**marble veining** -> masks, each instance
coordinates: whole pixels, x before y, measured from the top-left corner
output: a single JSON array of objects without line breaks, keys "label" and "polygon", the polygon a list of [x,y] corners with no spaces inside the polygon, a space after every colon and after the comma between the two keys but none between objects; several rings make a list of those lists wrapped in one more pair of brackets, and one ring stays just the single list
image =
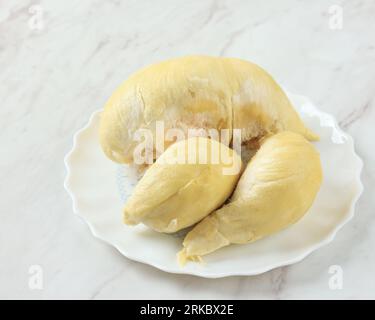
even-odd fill
[{"label": "marble veining", "polygon": [[[375,2],[371,0],[333,1],[320,0],[250,1],[239,0],[183,1],[164,0],[158,1],[98,1],[18,0],[0,2],[0,63],[1,133],[0,182],[1,188],[0,209],[0,298],[42,299],[55,298],[109,299],[138,298],[216,299],[235,298],[241,299],[360,298],[375,298],[375,254],[373,248],[375,237],[374,207],[375,167],[374,123],[375,119]],[[364,159],[363,182],[365,190],[357,206],[354,219],[339,232],[333,242],[315,252],[298,264],[277,269],[258,276],[203,279],[191,276],[168,274],[148,266],[128,260],[111,247],[94,238],[84,223],[73,213],[70,199],[62,187],[65,174],[63,159],[71,147],[73,134],[86,123],[92,112],[101,108],[114,89],[135,70],[150,63],[176,56],[196,53],[239,57],[256,62],[273,74],[275,78],[291,91],[308,96],[324,111],[334,115],[342,128],[354,137],[356,151]],[[343,273],[343,286],[341,290],[330,289],[330,266],[341,266]],[[43,288],[34,288],[31,282],[36,265],[43,271]],[[338,28],[332,22],[332,9],[334,5],[342,9],[342,26]]]}]

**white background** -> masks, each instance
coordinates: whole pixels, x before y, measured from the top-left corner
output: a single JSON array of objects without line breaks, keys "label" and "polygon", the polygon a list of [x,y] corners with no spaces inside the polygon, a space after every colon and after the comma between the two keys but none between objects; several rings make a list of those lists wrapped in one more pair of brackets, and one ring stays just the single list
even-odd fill
[{"label": "white background", "polygon": [[[133,298],[213,299],[234,298],[248,299],[257,298],[276,299],[299,298],[375,298],[375,224],[374,219],[375,157],[374,153],[375,85],[375,2],[371,0],[333,1],[253,1],[173,1],[2,1],[0,5],[0,151],[0,298],[81,298],[88,299]],[[164,273],[151,267],[130,261],[110,247],[93,238],[88,228],[72,211],[70,199],[62,187],[65,174],[63,157],[71,149],[73,133],[84,125],[92,112],[102,107],[115,88],[133,72],[144,65],[171,57],[196,53],[239,57],[259,63],[290,91],[308,96],[323,110],[334,114],[343,129],[354,137],[357,151],[365,163],[362,179],[366,189],[357,206],[355,218],[341,230],[334,241],[296,265],[277,269],[259,276],[249,277],[234,277],[212,280]],[[330,265],[340,265],[345,273],[343,290],[329,290]],[[28,286],[30,265],[40,265],[44,272],[43,290],[31,290]],[[331,29],[332,15],[330,7],[337,4],[343,7],[343,29]],[[43,12],[41,21],[36,17],[40,8]]]}]

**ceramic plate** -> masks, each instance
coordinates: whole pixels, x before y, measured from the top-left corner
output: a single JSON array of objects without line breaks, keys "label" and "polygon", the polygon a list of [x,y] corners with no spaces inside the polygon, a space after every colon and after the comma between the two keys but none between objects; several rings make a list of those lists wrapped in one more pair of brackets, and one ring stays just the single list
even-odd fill
[{"label": "ceramic plate", "polygon": [[65,187],[72,199],[74,212],[86,221],[94,236],[117,248],[127,258],[148,264],[167,272],[189,274],[203,277],[214,278],[235,275],[256,275],[277,267],[288,265],[299,261],[318,248],[332,241],[338,230],[353,217],[355,204],[363,189],[360,179],[362,161],[355,153],[352,138],[339,128],[333,116],[320,111],[305,97],[292,94],[287,94],[307,125],[321,136],[321,141],[314,143],[320,152],[324,175],[324,181],[313,205],[305,216],[296,224],[274,235],[247,245],[232,245],[204,257],[205,264],[189,263],[184,267],[177,265],[176,254],[181,248],[182,238],[175,235],[160,234],[142,226],[130,227],[122,224],[122,207],[137,182],[137,176],[130,167],[117,165],[106,158],[100,147],[98,137],[98,129],[101,111],[97,111],[91,117],[88,124],[75,135],[73,148],[65,158],[67,173]]}]

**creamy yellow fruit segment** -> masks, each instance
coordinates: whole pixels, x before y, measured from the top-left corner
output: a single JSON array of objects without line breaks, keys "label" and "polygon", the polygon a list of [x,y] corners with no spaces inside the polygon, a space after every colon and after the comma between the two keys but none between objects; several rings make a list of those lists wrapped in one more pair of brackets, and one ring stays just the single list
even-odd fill
[{"label": "creamy yellow fruit segment", "polygon": [[302,136],[291,132],[282,132],[264,139],[261,143],[261,147],[250,161],[242,175],[234,192],[228,204],[217,210],[198,223],[185,237],[182,250],[179,254],[179,260],[182,265],[189,259],[194,260],[230,244],[242,244],[252,242],[279,231],[296,222],[306,213],[312,204],[320,187],[322,179],[322,171],[319,154],[313,145]]},{"label": "creamy yellow fruit segment", "polygon": [[[134,140],[134,133],[140,128],[150,130],[155,138],[156,132],[156,121],[163,121],[164,129],[179,128],[187,136],[187,131],[192,128],[211,129],[227,129],[232,133],[232,129],[240,129],[242,134],[242,141],[248,141],[268,134],[287,130],[298,133],[310,140],[316,140],[318,137],[306,127],[281,88],[266,71],[255,64],[241,59],[203,56],[186,56],[151,65],[135,73],[114,92],[107,103],[101,118],[100,129],[100,139],[102,147],[107,156],[114,161],[121,163],[133,163],[133,152],[138,142]],[[165,139],[166,146],[173,143]],[[157,149],[156,140],[153,147]]]},{"label": "creamy yellow fruit segment", "polygon": [[233,150],[215,140],[202,137],[195,137],[177,142],[169,147],[146,172],[135,188],[133,193],[126,203],[124,210],[124,223],[131,225],[142,223],[159,232],[171,233],[195,224],[224,203],[233,191],[241,173],[242,163],[240,156]]}]

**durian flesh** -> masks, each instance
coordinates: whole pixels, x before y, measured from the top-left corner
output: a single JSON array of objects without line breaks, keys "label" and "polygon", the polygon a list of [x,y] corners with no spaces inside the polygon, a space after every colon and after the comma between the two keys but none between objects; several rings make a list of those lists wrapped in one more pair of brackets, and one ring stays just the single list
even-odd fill
[{"label": "durian flesh", "polygon": [[[243,142],[269,134],[287,130],[299,133],[311,141],[319,138],[305,126],[283,91],[270,75],[257,65],[241,59],[203,56],[186,56],[155,64],[136,72],[115,91],[108,101],[102,114],[100,126],[100,139],[102,147],[107,156],[115,162],[124,163],[132,163],[134,159],[133,154],[138,142],[133,139],[136,131],[141,128],[150,130],[155,138],[156,132],[155,125],[157,121],[163,121],[165,130],[173,128],[180,129],[187,136],[188,129],[195,128],[210,130],[214,129],[218,130],[227,129],[231,134],[233,129],[240,129]],[[166,146],[173,142],[164,140]],[[154,150],[158,148],[154,138]],[[158,154],[164,150],[156,150]]]},{"label": "durian flesh", "polygon": [[177,142],[169,147],[146,172],[135,188],[133,193],[126,203],[124,210],[124,223],[131,225],[142,223],[159,232],[172,233],[196,223],[223,204],[233,191],[240,175],[242,167],[241,157],[233,150],[215,140],[202,137],[194,137],[189,139]]},{"label": "durian flesh", "polygon": [[276,232],[298,221],[310,207],[320,187],[322,179],[322,171],[319,154],[311,143],[300,135],[290,132],[282,132],[264,139],[261,143],[261,147],[250,161],[241,177],[235,190],[228,204],[217,210],[197,224],[186,236],[183,243],[183,249],[179,254],[179,261],[183,264],[188,260],[195,260],[220,248],[232,244],[242,244],[252,242]]}]

